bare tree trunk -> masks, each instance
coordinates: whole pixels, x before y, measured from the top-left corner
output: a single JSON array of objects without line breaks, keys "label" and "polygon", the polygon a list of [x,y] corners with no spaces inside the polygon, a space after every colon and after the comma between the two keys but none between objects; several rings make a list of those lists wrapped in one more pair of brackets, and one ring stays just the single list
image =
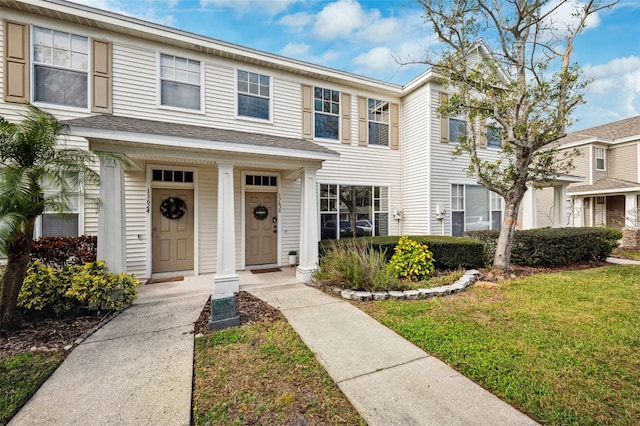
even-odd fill
[{"label": "bare tree trunk", "polygon": [[0,330],[13,329],[19,327],[20,319],[16,311],[18,296],[25,276],[29,261],[29,257],[32,245],[33,232],[35,219],[30,219],[26,224],[24,232],[20,232],[8,245],[7,250],[7,265],[0,284]]},{"label": "bare tree trunk", "polygon": [[509,202],[505,200],[505,217],[503,221],[503,225],[500,232],[497,243],[493,263],[493,271],[496,276],[501,277],[506,277],[510,270],[510,261],[512,250],[512,244],[514,239],[519,207],[524,193],[514,201]]}]

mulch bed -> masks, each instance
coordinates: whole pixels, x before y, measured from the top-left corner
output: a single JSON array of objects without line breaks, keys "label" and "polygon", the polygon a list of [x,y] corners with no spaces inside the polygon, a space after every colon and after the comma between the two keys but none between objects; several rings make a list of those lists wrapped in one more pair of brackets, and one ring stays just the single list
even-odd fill
[{"label": "mulch bed", "polygon": [[[272,322],[277,320],[284,319],[282,313],[265,302],[246,292],[241,291],[235,296],[236,309],[240,318],[241,325],[258,323],[263,322]],[[214,333],[216,330],[210,330],[208,326],[211,313],[210,306],[210,300],[208,300],[203,309],[197,321],[195,322],[194,333],[206,335]]]},{"label": "mulch bed", "polygon": [[105,317],[104,311],[101,315],[88,315],[72,318],[53,319],[49,318],[34,318],[23,320],[20,329],[4,332],[0,336],[0,357],[8,356],[35,350],[46,351],[63,350],[65,346],[72,344],[75,340],[94,330]]}]

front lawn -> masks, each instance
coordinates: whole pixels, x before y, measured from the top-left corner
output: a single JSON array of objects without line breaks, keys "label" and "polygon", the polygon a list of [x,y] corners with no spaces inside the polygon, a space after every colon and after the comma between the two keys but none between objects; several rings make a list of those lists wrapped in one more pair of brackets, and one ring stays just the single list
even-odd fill
[{"label": "front lawn", "polygon": [[357,304],[360,308],[420,347],[441,359],[484,387],[543,424],[609,424],[628,425],[637,424],[640,414],[640,266],[608,266],[587,270],[538,275],[504,283],[497,289],[472,288],[465,292],[449,297],[409,302],[387,301]]},{"label": "front lawn", "polygon": [[17,411],[23,406],[42,384],[64,360],[64,354],[59,351],[44,352],[34,351],[14,355],[0,356],[0,399],[0,424],[5,425]]}]

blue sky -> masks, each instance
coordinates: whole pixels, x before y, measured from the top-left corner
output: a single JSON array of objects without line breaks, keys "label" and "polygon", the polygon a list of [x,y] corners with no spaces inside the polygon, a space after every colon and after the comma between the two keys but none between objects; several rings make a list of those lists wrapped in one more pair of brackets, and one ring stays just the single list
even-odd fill
[{"label": "blue sky", "polygon": [[[133,16],[222,40],[399,84],[405,84],[426,69],[426,65],[399,65],[394,57],[404,62],[420,59],[432,40],[432,33],[423,21],[420,6],[413,0],[74,0],[79,3]],[[573,60],[582,66],[586,77],[594,79],[586,96],[587,104],[580,107],[575,116],[580,120],[573,129],[589,127],[614,121],[640,114],[640,0],[621,0],[613,9],[600,12],[576,41]]]}]

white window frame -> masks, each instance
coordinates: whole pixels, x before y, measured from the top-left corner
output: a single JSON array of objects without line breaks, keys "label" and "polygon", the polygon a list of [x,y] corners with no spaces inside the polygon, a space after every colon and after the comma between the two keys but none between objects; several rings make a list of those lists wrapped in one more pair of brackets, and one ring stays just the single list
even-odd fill
[{"label": "white window frame", "polygon": [[468,121],[466,117],[459,115],[457,116],[452,116],[448,117],[448,123],[447,121],[449,136],[449,142],[460,143],[460,140],[456,137],[455,139],[453,136],[451,130],[452,129],[451,124],[451,120],[457,121],[459,122],[463,122],[465,126],[465,130],[464,135],[467,135],[469,130],[468,129]]},{"label": "white window frame", "polygon": [[[602,147],[594,147],[595,149],[595,170],[598,171],[606,171],[606,149]],[[598,164],[600,160],[602,162],[602,166],[601,168]]]},{"label": "white window frame", "polygon": [[[338,90],[331,89],[326,87],[314,86],[313,91],[313,100],[314,108],[313,106],[314,116],[313,125],[314,139],[325,140],[335,142],[339,142],[341,139],[341,111],[342,107],[341,103],[342,99],[342,93]],[[315,135],[316,123],[316,118],[318,114],[323,115],[334,117],[337,117],[338,123],[338,130],[336,138],[331,138],[319,136]],[[338,94],[338,100],[337,102],[330,100],[329,101],[332,105],[337,103],[338,107],[338,113],[319,111],[316,108],[316,99],[315,92],[319,89],[323,91],[323,92],[327,90]]]},{"label": "white window frame", "polygon": [[[260,122],[273,124],[273,90],[274,80],[271,75],[264,74],[259,71],[254,70],[244,67],[246,68],[234,68],[235,89],[234,104],[235,102],[234,113],[236,119]],[[239,90],[239,83],[238,74],[240,71],[249,73],[250,74],[255,74],[269,78],[269,95],[268,99],[269,103],[269,118],[265,119],[257,117],[253,117],[239,114],[239,104],[238,99],[241,92]],[[266,99],[266,97],[249,93],[243,92],[243,94],[263,99]]]},{"label": "white window frame", "polygon": [[[201,60],[177,54],[158,51],[156,55],[156,107],[162,109],[199,114],[205,114],[205,63]],[[162,104],[162,56],[165,56],[187,60],[189,62],[198,62],[200,66],[200,79],[199,83],[200,93],[200,108],[198,109],[185,108]],[[194,84],[174,79],[165,78],[164,80],[195,86]]]},{"label": "white window frame", "polygon": [[[51,107],[76,111],[81,111],[85,112],[91,110],[92,100],[92,91],[91,66],[93,59],[93,54],[91,46],[91,37],[85,34],[76,32],[64,31],[49,27],[32,24],[30,28],[29,53],[30,54],[29,75],[30,83],[29,94],[32,103],[37,106]],[[87,103],[86,107],[81,107],[35,100],[36,89],[35,67],[38,65],[49,68],[77,72],[81,72],[86,74],[87,82]],[[87,39],[87,70],[78,70],[57,65],[43,63],[35,60],[35,34],[36,28],[52,31],[52,37],[54,32],[66,33],[70,36],[81,37]]]},{"label": "white window frame", "polygon": [[[70,194],[68,198],[77,197],[77,206],[75,210],[72,210],[61,212],[63,214],[78,214],[78,223],[77,236],[80,236],[84,234],[84,222],[85,200],[83,194],[83,187],[80,185],[77,192]],[[34,230],[34,238],[36,239],[42,237],[43,233],[43,216],[44,214],[51,215],[55,215],[59,213],[48,210],[45,210],[42,215],[38,216],[36,219]],[[44,189],[44,193],[52,193],[53,191]]]},{"label": "white window frame", "polygon": [[[457,181],[459,182],[450,182],[450,195],[449,199],[451,204],[449,215],[451,225],[448,233],[453,236],[453,212],[463,212],[463,233],[467,231],[467,213],[468,208],[467,203],[467,186],[482,186],[476,183]],[[504,221],[504,204],[503,199],[500,195],[485,188],[489,192],[488,207],[489,230],[500,230],[493,228],[493,213],[498,211],[502,213],[502,218]],[[460,202],[454,203],[454,199]],[[454,192],[454,187],[458,189]]]},{"label": "white window frame", "polygon": [[[391,190],[391,186],[351,183],[334,183],[322,182],[317,184],[318,210],[318,235],[322,237],[322,214],[335,214],[336,218],[336,226],[339,230],[342,212],[340,208],[340,192],[344,186],[367,187],[371,189],[370,208],[371,217],[370,219],[372,226],[371,234],[375,235],[377,231],[375,222],[376,214],[387,214],[387,236],[391,234],[391,224],[389,208],[390,204]],[[322,185],[333,186],[336,188],[336,195],[332,196],[322,197],[322,193],[321,189]],[[335,200],[336,206],[336,210],[322,210],[322,200],[327,199],[327,205],[331,204],[331,200]],[[375,188],[379,188],[381,192],[380,197],[375,197]],[[379,199],[380,209],[376,210],[375,201]],[[335,239],[340,239],[340,232],[336,231],[337,235]],[[383,188],[386,189],[386,198],[382,194]],[[387,209],[382,209],[382,205],[386,205]],[[358,221],[357,217],[353,219]]]},{"label": "white window frame", "polygon": [[[499,126],[495,123],[491,122],[487,124],[486,129],[487,134],[486,135],[487,148],[489,149],[498,150],[502,149],[503,144],[503,140],[500,126]],[[499,145],[500,146],[491,146],[489,143],[490,138],[489,135],[491,131],[496,131],[500,134]]]},{"label": "white window frame", "polygon": [[[370,147],[376,147],[380,148],[389,149],[391,144],[391,102],[385,100],[372,98],[367,98],[367,145]],[[370,127],[369,127],[371,123],[382,124],[387,126],[387,144],[372,144],[369,138],[370,132]],[[371,119],[370,114],[370,107],[369,105],[370,101],[386,104],[387,112],[387,122],[374,119]],[[378,116],[377,112],[375,115]]]}]

